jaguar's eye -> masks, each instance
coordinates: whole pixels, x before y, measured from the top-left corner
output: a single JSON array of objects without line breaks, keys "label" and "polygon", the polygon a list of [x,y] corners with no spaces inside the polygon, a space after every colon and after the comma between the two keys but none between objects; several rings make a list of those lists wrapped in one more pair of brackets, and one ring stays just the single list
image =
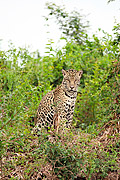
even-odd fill
[{"label": "jaguar's eye", "polygon": [[64,81],[71,82],[69,81],[71,80],[67,79]]}]

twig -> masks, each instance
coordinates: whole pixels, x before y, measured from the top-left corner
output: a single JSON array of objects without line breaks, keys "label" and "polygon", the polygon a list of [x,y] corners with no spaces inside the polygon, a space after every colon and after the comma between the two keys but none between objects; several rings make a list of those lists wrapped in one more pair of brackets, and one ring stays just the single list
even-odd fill
[{"label": "twig", "polygon": [[2,167],[2,155],[0,158],[0,163],[1,175],[1,180],[3,176]]}]

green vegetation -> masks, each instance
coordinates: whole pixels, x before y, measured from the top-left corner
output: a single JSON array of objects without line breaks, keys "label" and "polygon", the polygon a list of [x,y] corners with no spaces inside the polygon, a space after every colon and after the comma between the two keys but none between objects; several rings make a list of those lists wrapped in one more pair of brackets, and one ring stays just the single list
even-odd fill
[{"label": "green vegetation", "polygon": [[[45,57],[40,57],[38,52],[29,53],[29,49],[23,48],[16,49],[12,43],[8,51],[0,51],[0,100],[1,104],[0,109],[0,170],[2,179],[24,179],[28,180],[35,179],[53,179],[57,180],[78,179],[102,179],[116,177],[116,180],[120,177],[119,172],[120,156],[119,152],[120,146],[120,75],[120,55],[119,50],[120,46],[119,37],[119,22],[113,29],[114,37],[103,31],[103,37],[99,38],[95,34],[91,39],[86,32],[87,27],[82,25],[77,13],[70,15],[58,6],[53,5],[49,5],[49,9],[53,11],[47,16],[55,15],[62,31],[66,35],[62,39],[66,40],[66,44],[64,48],[54,50],[51,42],[47,46],[47,51]],[[49,133],[44,132],[38,137],[32,136],[31,131],[34,125],[34,118],[41,98],[49,91],[62,82],[62,69],[69,69],[71,68],[78,70],[82,69],[84,73],[81,82],[79,89],[73,121],[73,130],[67,130],[62,134],[54,134],[55,137],[47,138]],[[65,18],[61,27],[62,18]],[[65,26],[69,19],[69,24]],[[75,31],[72,35],[70,31]]]}]

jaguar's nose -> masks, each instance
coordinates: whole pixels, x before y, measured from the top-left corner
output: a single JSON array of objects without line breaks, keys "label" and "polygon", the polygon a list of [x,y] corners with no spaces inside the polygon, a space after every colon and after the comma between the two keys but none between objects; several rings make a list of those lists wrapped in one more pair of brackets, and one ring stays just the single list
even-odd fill
[{"label": "jaguar's nose", "polygon": [[70,86],[71,89],[74,89],[74,86]]}]

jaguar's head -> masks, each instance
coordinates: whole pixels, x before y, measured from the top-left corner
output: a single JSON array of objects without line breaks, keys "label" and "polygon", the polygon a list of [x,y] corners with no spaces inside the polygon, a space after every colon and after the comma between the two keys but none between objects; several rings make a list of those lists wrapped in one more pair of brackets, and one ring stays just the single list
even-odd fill
[{"label": "jaguar's head", "polygon": [[80,83],[80,79],[83,73],[83,71],[82,70],[78,71],[73,69],[70,69],[66,71],[64,70],[62,70],[62,72],[64,77],[62,83],[62,84],[64,91],[70,94],[73,94],[77,92],[78,86]]}]

